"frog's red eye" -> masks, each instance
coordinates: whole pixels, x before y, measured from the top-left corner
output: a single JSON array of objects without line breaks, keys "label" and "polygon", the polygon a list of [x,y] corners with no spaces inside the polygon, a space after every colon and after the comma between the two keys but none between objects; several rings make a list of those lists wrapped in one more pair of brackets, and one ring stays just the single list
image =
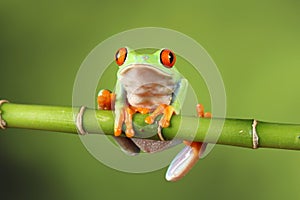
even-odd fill
[{"label": "frog's red eye", "polygon": [[163,49],[160,54],[160,60],[163,65],[168,68],[172,68],[175,63],[176,59],[176,57],[174,53],[170,50],[166,49]]},{"label": "frog's red eye", "polygon": [[127,55],[127,49],[125,48],[121,48],[116,52],[115,57],[115,59],[116,63],[120,66],[125,62]]}]

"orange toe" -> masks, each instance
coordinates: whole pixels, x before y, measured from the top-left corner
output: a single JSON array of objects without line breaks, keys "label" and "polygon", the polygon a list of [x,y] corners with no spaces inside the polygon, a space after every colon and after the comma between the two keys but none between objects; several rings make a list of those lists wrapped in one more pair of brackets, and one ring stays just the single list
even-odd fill
[{"label": "orange toe", "polygon": [[197,104],[196,108],[198,116],[198,117],[211,118],[212,116],[213,115],[209,112],[204,112],[204,106],[201,104]]},{"label": "orange toe", "polygon": [[203,117],[204,115],[204,106],[201,104],[197,104],[196,108],[197,110],[198,117]]},{"label": "orange toe", "polygon": [[209,112],[205,112],[204,114],[204,118],[211,118],[212,116],[213,115]]},{"label": "orange toe", "polygon": [[115,128],[114,131],[114,136],[120,136],[122,132],[121,128]]},{"label": "orange toe", "polygon": [[109,90],[104,89],[100,91],[98,97],[97,96],[98,109],[103,110],[112,110],[114,106],[113,103],[114,105],[115,94],[110,92]]},{"label": "orange toe", "polygon": [[125,133],[126,135],[126,137],[131,138],[134,136],[134,131],[131,127],[130,129],[128,128],[127,128]]},{"label": "orange toe", "polygon": [[174,112],[174,108],[173,107],[169,105],[170,106],[165,107],[163,114],[164,114],[160,121],[160,125],[164,128],[169,127],[170,125],[170,121],[172,116]]},{"label": "orange toe", "polygon": [[148,116],[145,118],[145,122],[148,124],[153,124],[154,123],[154,119],[150,116]]}]

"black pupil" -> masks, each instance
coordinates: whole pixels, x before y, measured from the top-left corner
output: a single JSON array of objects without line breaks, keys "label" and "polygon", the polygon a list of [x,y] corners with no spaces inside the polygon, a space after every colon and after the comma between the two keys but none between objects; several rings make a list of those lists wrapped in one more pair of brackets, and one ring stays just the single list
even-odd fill
[{"label": "black pupil", "polygon": [[169,55],[168,55],[170,63],[172,63],[174,59],[174,56],[172,52],[169,52]]},{"label": "black pupil", "polygon": [[120,52],[117,52],[116,56],[115,54],[116,60],[118,60],[120,56]]}]

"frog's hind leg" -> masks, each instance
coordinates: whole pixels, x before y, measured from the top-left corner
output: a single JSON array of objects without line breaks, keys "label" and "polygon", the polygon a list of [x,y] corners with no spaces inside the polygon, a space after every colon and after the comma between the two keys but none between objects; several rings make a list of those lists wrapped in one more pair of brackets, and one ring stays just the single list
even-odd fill
[{"label": "frog's hind leg", "polygon": [[206,143],[196,142],[184,142],[186,145],[177,155],[173,160],[170,165],[168,169],[165,177],[167,181],[176,181],[180,179],[187,174],[190,170],[197,162],[204,151],[206,147]]},{"label": "frog's hind leg", "polygon": [[134,138],[130,139],[144,152],[149,153],[154,153],[162,151],[172,147],[181,143],[183,142],[179,140],[161,141],[154,140],[148,139]]},{"label": "frog's hind leg", "polygon": [[[98,94],[97,102],[98,104],[98,109],[101,110],[114,110],[115,98],[116,95],[108,90],[101,90]],[[118,145],[122,150],[124,152],[129,155],[135,155],[139,153],[140,151],[139,147],[129,138],[123,137],[113,136],[114,139]],[[119,114],[123,115],[120,117],[122,118],[120,121],[121,125],[119,126],[121,127],[124,120],[124,113],[123,111]],[[120,131],[121,133],[121,128]]]},{"label": "frog's hind leg", "polygon": [[[186,145],[186,147],[174,158],[167,171],[166,176],[166,180],[171,181],[176,181],[180,179],[187,174],[192,167],[196,164],[205,150],[207,145],[207,143],[197,142],[183,141]],[[212,114],[208,112],[204,112],[204,108],[202,104],[198,104],[197,107],[197,113],[198,117],[206,117],[210,118]]]},{"label": "frog's hind leg", "polygon": [[129,138],[125,137],[121,137],[113,136],[114,139],[123,152],[129,155],[136,155],[140,152],[140,148]]}]

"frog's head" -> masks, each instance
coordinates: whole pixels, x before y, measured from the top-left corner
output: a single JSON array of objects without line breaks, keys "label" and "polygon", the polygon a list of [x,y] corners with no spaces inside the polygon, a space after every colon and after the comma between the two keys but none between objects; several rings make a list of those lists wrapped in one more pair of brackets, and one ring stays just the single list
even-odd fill
[{"label": "frog's head", "polygon": [[[171,77],[176,79],[179,75],[179,73],[176,69],[174,65],[176,61],[176,57],[174,53],[170,50],[166,49],[162,49],[157,51],[152,54],[140,54],[126,47],[119,49],[116,54],[115,57],[116,62],[119,66],[118,76],[125,76],[130,71],[134,71],[139,72],[148,73],[152,75],[156,74],[161,77]],[[141,73],[136,73],[139,74]]]}]

